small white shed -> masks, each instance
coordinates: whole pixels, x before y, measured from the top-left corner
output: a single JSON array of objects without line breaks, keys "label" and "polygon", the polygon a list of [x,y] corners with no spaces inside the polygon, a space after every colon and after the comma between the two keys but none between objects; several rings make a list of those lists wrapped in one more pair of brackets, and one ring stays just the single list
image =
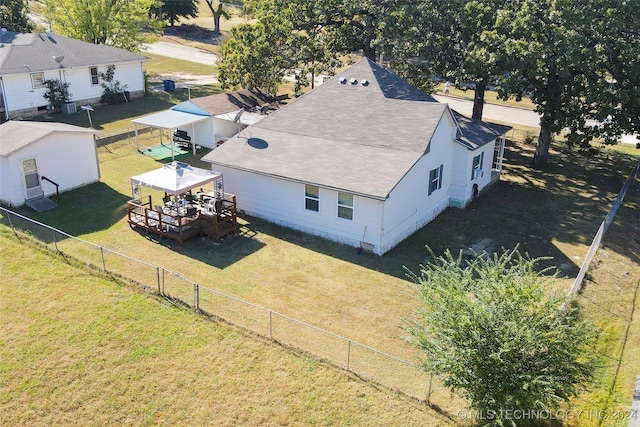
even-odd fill
[{"label": "small white shed", "polygon": [[62,192],[98,181],[100,177],[99,166],[94,136],[100,132],[93,129],[52,122],[18,121],[9,121],[0,125],[0,202],[12,206],[19,206],[30,200]]}]

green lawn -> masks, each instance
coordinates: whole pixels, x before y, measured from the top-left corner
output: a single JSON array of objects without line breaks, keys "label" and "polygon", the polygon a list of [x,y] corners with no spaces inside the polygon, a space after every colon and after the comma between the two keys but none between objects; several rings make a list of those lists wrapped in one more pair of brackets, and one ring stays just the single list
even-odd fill
[{"label": "green lawn", "polygon": [[[126,223],[126,202],[130,193],[129,177],[158,167],[160,163],[138,153],[130,142],[124,141],[99,149],[102,182],[62,194],[61,207],[41,215],[22,208],[24,214],[73,234],[136,258],[180,272],[197,283],[220,290],[402,358],[412,360],[416,353],[403,342],[402,319],[413,312],[415,305],[405,268],[415,271],[427,255],[427,245],[439,253],[448,248],[455,252],[470,247],[491,250],[520,245],[521,250],[535,256],[552,256],[551,264],[561,270],[560,287],[568,289],[592,238],[638,154],[611,150],[606,157],[594,158],[557,150],[551,152],[551,167],[543,172],[527,168],[534,147],[521,142],[524,135],[535,130],[516,127],[507,146],[505,167],[506,173],[497,185],[483,195],[476,204],[466,210],[450,209],[383,257],[358,254],[355,249],[287,229],[250,217],[242,217],[240,233],[216,244],[206,239],[193,239],[181,247],[170,241],[156,241],[143,233],[132,231]],[[159,93],[151,106],[167,102],[178,94]],[[456,410],[446,398],[440,396],[435,403],[450,411]],[[197,159],[186,160],[196,165],[206,166]]]}]

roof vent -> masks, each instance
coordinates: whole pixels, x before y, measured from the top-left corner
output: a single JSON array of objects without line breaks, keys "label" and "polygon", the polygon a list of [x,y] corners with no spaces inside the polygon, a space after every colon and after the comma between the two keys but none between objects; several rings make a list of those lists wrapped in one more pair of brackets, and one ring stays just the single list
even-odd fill
[{"label": "roof vent", "polygon": [[361,85],[364,86],[368,86],[369,83],[368,80],[364,79],[361,81]]},{"label": "roof vent", "polygon": [[359,82],[354,78],[353,77],[350,81],[350,83],[353,85],[355,85]]},{"label": "roof vent", "polygon": [[339,81],[341,84],[345,84],[347,80],[345,77],[341,77],[339,80]]}]

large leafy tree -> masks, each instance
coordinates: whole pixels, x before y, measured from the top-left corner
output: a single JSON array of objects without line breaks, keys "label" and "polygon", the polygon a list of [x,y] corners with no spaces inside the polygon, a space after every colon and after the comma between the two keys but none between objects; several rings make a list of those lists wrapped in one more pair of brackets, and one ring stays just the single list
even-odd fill
[{"label": "large leafy tree", "polygon": [[564,297],[543,286],[540,273],[536,272],[537,261],[521,256],[516,249],[488,257],[478,257],[470,261],[464,261],[461,256],[455,258],[449,253],[422,267],[420,274],[415,276],[421,309],[415,319],[409,321],[410,342],[424,352],[423,367],[427,372],[444,375],[444,385],[468,398],[473,409],[492,415],[500,425],[509,423],[509,414],[515,410],[536,411],[551,410],[578,393],[593,375],[597,362],[593,350],[594,341],[597,337],[595,329],[591,324],[581,319],[576,306],[561,312]]},{"label": "large leafy tree", "polygon": [[150,8],[155,5],[155,0],[120,0],[98,1],[70,0],[46,0],[44,15],[52,24],[53,30],[61,34],[96,44],[106,44],[129,50],[138,50],[142,44],[152,39],[155,34],[162,27],[161,23],[150,18]]},{"label": "large leafy tree", "polygon": [[255,23],[238,25],[232,29],[231,36],[223,45],[220,52],[219,78],[224,87],[235,87],[258,88],[274,94],[285,75],[294,73],[296,80],[296,90],[308,83],[306,75],[323,71],[336,65],[336,55],[330,51],[321,37],[320,32],[313,29],[301,30],[295,16],[302,12],[296,3],[279,0],[269,0],[274,8],[267,8],[263,3],[260,10],[249,4],[246,9],[258,17]]},{"label": "large leafy tree", "polygon": [[196,0],[159,0],[151,9],[153,15],[163,21],[169,21],[170,26],[173,27],[175,23],[180,21],[180,18],[196,18],[198,15],[198,8]]},{"label": "large leafy tree", "polygon": [[[373,60],[377,59],[379,49],[384,46],[388,37],[395,37],[401,27],[398,10],[408,7],[415,7],[416,2],[405,0],[320,0],[316,1],[304,0],[245,0],[244,5],[246,14],[256,19],[257,23],[251,30],[251,37],[247,36],[248,28],[238,31],[232,31],[231,39],[222,53],[221,75],[228,79],[237,82],[247,77],[248,73],[255,75],[249,68],[241,68],[224,59],[225,55],[235,58],[240,57],[253,56],[252,51],[265,49],[264,43],[267,39],[273,42],[268,62],[251,61],[262,76],[282,76],[288,72],[295,72],[299,86],[307,84],[306,77],[308,73],[330,70],[335,67],[338,55],[361,50],[365,56]],[[404,75],[418,75],[406,67],[401,69]],[[409,12],[402,16],[411,16]],[[255,46],[251,43],[262,43]]]},{"label": "large leafy tree", "polygon": [[505,0],[431,0],[418,2],[410,7],[396,7],[394,13],[402,17],[397,20],[395,33],[388,37],[385,53],[396,61],[406,58],[416,58],[423,64],[422,73],[434,74],[453,81],[473,82],[475,93],[472,117],[481,120],[483,111],[485,92],[492,77],[500,71],[492,45],[483,37],[483,33],[494,28],[499,10],[505,7]]},{"label": "large leafy tree", "polygon": [[613,142],[620,131],[638,129],[638,98],[639,54],[640,3],[633,1],[612,2],[601,0],[588,0],[577,2],[570,0],[513,0],[510,7],[500,11],[495,31],[483,34],[494,47],[506,72],[501,78],[500,93],[502,97],[529,95],[541,117],[541,128],[532,165],[538,169],[547,166],[550,144],[553,135],[566,131],[568,144],[586,146],[595,138],[603,138],[605,142]]},{"label": "large leafy tree", "polygon": [[17,32],[29,32],[33,30],[33,25],[29,20],[27,16],[27,0],[0,0],[0,25],[8,31]]}]

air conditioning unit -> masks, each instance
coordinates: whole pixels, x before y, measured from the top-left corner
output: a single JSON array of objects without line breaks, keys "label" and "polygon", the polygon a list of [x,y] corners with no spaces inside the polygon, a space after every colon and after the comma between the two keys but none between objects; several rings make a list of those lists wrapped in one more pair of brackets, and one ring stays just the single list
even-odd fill
[{"label": "air conditioning unit", "polygon": [[76,104],[73,102],[67,102],[62,105],[62,112],[65,114],[72,114],[77,112]]},{"label": "air conditioning unit", "polygon": [[475,179],[483,177],[484,173],[482,169],[478,167],[477,166],[474,170],[474,177]]}]

